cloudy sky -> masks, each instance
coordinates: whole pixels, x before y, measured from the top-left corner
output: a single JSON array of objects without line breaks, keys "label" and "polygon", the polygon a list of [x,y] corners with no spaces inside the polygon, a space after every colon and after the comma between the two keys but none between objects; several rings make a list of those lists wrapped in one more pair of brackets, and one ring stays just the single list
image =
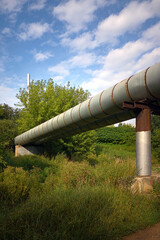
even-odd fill
[{"label": "cloudy sky", "polygon": [[32,79],[36,80],[53,78],[56,83],[63,85],[70,81],[72,85],[81,86],[85,89],[87,89],[94,95],[105,89],[126,78],[136,72],[144,69],[160,60],[160,0],[141,0],[137,1],[121,0],[66,0],[62,1],[54,0],[0,0],[0,103],[6,103],[13,107],[17,100],[15,96],[18,92],[20,88],[26,87],[27,81],[27,73],[30,73]]}]

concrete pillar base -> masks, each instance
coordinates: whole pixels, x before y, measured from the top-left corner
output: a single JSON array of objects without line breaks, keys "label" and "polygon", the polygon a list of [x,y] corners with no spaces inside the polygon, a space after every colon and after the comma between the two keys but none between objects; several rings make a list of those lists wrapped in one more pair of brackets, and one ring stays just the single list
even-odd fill
[{"label": "concrete pillar base", "polygon": [[30,155],[34,155],[34,154],[38,155],[42,154],[43,150],[42,146],[26,146],[16,145],[15,148],[15,156],[19,156]]},{"label": "concrete pillar base", "polygon": [[145,176],[141,177],[136,177],[133,182],[131,188],[132,193],[148,193],[146,194],[152,193],[153,189],[152,183],[152,179],[151,176]]}]

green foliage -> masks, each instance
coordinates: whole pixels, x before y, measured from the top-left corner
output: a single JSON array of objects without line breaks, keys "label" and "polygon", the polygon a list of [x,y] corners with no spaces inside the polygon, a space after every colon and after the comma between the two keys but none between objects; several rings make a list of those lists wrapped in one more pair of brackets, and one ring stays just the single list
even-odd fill
[{"label": "green foliage", "polygon": [[151,119],[152,135],[152,148],[154,156],[156,157],[159,162],[160,162],[160,116],[154,115],[153,114]]},{"label": "green foliage", "polygon": [[10,152],[12,152],[14,147],[14,138],[16,135],[17,134],[15,122],[13,120],[9,120],[3,119],[4,120],[0,120],[0,162],[1,162],[0,166],[0,171],[5,167],[6,163],[5,163],[10,157]]},{"label": "green foliage", "polygon": [[15,121],[17,119],[19,111],[10,107],[6,104],[2,105],[1,103],[0,106],[0,173],[6,166],[6,162],[10,157],[10,152],[13,150],[14,146],[14,137],[16,136],[17,132],[17,127]]},{"label": "green foliage", "polygon": [[19,109],[15,108],[17,109],[15,109],[6,104],[0,104],[0,117],[1,121],[3,119],[10,120],[14,120],[18,118],[19,113]]},{"label": "green foliage", "polygon": [[13,140],[16,134],[16,128],[15,124],[13,120],[9,120],[3,119],[5,120],[0,120],[0,144],[2,147],[2,144],[4,149],[8,149],[12,148],[14,144]]},{"label": "green foliage", "polygon": [[135,128],[132,127],[127,125],[123,125],[125,126],[115,127],[107,127],[101,128],[97,130],[97,138],[98,142],[104,143],[121,144],[128,144],[126,145],[134,144],[135,142],[136,136],[135,132]]},{"label": "green foliage", "polygon": [[[80,88],[71,87],[69,81],[67,86],[61,86],[54,83],[52,79],[47,82],[42,80],[35,82],[33,80],[30,86],[29,94],[25,89],[21,89],[17,97],[20,101],[19,106],[21,106],[22,110],[20,113],[18,121],[18,129],[19,133],[23,132],[42,123],[59,114],[63,112],[85,100],[89,97],[89,93]],[[83,155],[84,158],[89,152],[94,152],[96,137],[95,133],[93,130],[92,132],[84,133],[75,136],[56,140],[51,138],[45,145],[45,154],[51,157],[53,156],[55,157],[57,153],[61,153],[63,152],[67,153],[68,158],[72,158],[75,152],[77,156]]]},{"label": "green foliage", "polygon": [[51,161],[49,159],[42,157],[44,156],[33,155],[29,155],[27,156],[23,156],[13,157],[8,161],[7,162],[8,165],[16,167],[21,167],[25,170],[30,170],[36,168],[38,168],[42,170],[45,168],[50,166],[51,165]]},{"label": "green foliage", "polygon": [[[88,162],[84,162],[84,161],[80,163],[76,162],[67,162],[61,166],[61,168],[54,179],[55,186],[64,186],[68,189],[69,188],[71,189],[77,187],[75,188],[83,187],[87,185],[94,186],[95,184],[95,177],[94,168],[90,166]],[[48,180],[47,178],[46,180]]]},{"label": "green foliage", "polygon": [[160,129],[160,116],[156,115],[151,115],[151,124],[152,132],[156,129]]},{"label": "green foliage", "polygon": [[153,152],[155,156],[158,160],[160,163],[160,129],[155,129],[152,135],[152,146]]},{"label": "green foliage", "polygon": [[[0,174],[4,169],[5,167],[6,169],[7,164],[3,159],[3,158],[0,154]],[[2,153],[1,152],[1,154],[2,154]]]},{"label": "green foliage", "polygon": [[154,223],[159,220],[158,205],[155,200],[151,200],[142,196],[137,195],[133,196],[128,192],[116,188],[112,186],[108,186],[103,188],[99,187],[86,187],[86,188],[69,190],[59,189],[55,190],[52,194],[47,195],[36,196],[20,207],[10,212],[3,220],[3,227],[1,231],[1,240],[7,239],[42,240],[42,239],[59,240],[63,239],[78,240],[90,239],[94,240],[101,239],[105,239],[110,240],[117,239],[125,235]]},{"label": "green foliage", "polygon": [[63,144],[63,149],[66,153],[69,158],[70,159],[74,159],[74,160],[78,159],[78,161],[80,161],[88,156],[88,154],[96,153],[95,152],[96,142],[97,140],[96,133],[93,129],[92,131],[87,132],[79,134],[80,135],[71,136],[73,137],[64,139]]},{"label": "green foliage", "polygon": [[35,187],[36,185],[36,188],[39,183],[39,178],[40,176],[38,172],[34,171],[30,174],[30,173],[25,171],[21,168],[7,167],[0,175],[1,182],[0,183],[0,193],[1,191],[0,198],[0,202],[9,206],[13,206],[23,202],[28,198],[31,191],[35,191]]},{"label": "green foliage", "polygon": [[97,143],[96,148],[96,153],[97,155],[104,154],[109,158],[112,159],[117,159],[115,158],[126,160],[130,159],[134,159],[135,161],[136,155],[136,146],[132,144],[132,145],[129,146],[125,144],[113,144],[107,143],[109,144],[103,143]]},{"label": "green foliage", "polygon": [[35,81],[37,82],[32,81],[30,85],[29,94],[26,89],[20,89],[19,94],[16,95],[19,100],[18,106],[22,107],[22,111],[20,113],[18,121],[18,129],[19,133],[26,131],[50,119],[76,105],[85,100],[89,97],[89,92],[84,90],[80,87],[76,89],[75,87],[71,87],[69,81],[66,86],[62,86],[54,83],[52,79],[47,82],[43,80]]},{"label": "green foliage", "polygon": [[[90,239],[94,240],[101,239],[116,239],[142,228],[160,221],[160,217],[159,210],[160,206],[159,195],[159,185],[154,183],[153,196],[133,195],[129,191],[132,180],[135,175],[135,152],[125,145],[120,145],[102,144],[103,148],[97,157],[92,154],[87,157],[86,161],[77,162],[69,161],[64,154],[58,155],[53,159],[49,160],[48,158],[36,156],[13,157],[4,170],[0,175],[0,235],[2,240],[18,239],[31,240],[46,240],[50,239],[59,240],[64,239],[79,240]],[[89,159],[96,161],[96,164],[90,165]],[[12,162],[12,167],[8,165]]]}]

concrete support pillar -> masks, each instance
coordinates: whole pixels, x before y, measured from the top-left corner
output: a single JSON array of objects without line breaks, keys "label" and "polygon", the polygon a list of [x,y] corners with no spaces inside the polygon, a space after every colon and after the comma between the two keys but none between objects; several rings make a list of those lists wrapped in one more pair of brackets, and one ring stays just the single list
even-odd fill
[{"label": "concrete support pillar", "polygon": [[140,176],[150,176],[151,174],[151,110],[149,109],[142,109],[136,118],[136,159],[137,175]]},{"label": "concrete support pillar", "polygon": [[32,155],[36,154],[37,155],[42,154],[43,150],[42,146],[26,146],[16,145],[15,148],[15,156],[21,156],[28,155]]}]

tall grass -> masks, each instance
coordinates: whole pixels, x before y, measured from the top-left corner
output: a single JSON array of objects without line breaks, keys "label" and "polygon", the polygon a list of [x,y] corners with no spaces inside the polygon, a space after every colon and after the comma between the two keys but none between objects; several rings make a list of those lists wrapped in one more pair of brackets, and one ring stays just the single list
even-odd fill
[{"label": "tall grass", "polygon": [[[96,156],[92,155],[80,162],[68,161],[65,155],[59,155],[54,159],[49,160],[43,157],[36,156],[12,158],[12,162],[8,162],[8,165],[0,175],[0,235],[2,240],[13,240],[17,239],[32,240],[73,240],[83,240],[120,239],[120,237],[142,228],[160,221],[160,200],[155,193],[156,197],[139,195],[132,195],[130,192],[130,186],[135,174],[135,152],[128,148],[122,145],[118,148],[111,145],[103,146]],[[155,191],[160,191],[156,185]]]},{"label": "tall grass", "polygon": [[35,196],[34,198],[30,199],[22,205],[9,212],[3,219],[2,217],[3,225],[1,231],[1,239],[32,239],[36,240],[46,239],[55,240],[68,239],[79,240],[90,239],[94,240],[99,239],[115,239],[119,238],[125,234],[128,234],[138,229],[154,223],[159,220],[159,215],[158,211],[159,206],[158,202],[145,198],[144,196],[132,195],[130,193],[112,186],[94,187],[95,188],[89,186],[79,189],[76,188],[67,190],[58,188],[48,195]]}]

